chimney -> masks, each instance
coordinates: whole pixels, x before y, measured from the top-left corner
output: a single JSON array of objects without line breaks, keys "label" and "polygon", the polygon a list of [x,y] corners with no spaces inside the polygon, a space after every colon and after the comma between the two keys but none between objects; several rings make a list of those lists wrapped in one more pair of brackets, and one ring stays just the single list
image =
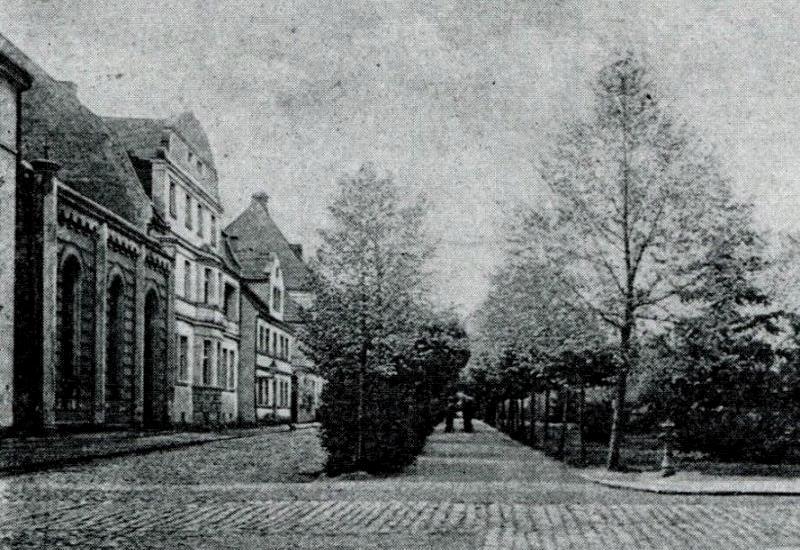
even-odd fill
[{"label": "chimney", "polygon": [[298,243],[293,243],[289,245],[292,251],[298,259],[303,260],[303,248],[302,244]]},{"label": "chimney", "polygon": [[258,203],[266,210],[268,210],[269,195],[264,192],[257,192],[252,195],[252,199],[254,203]]}]

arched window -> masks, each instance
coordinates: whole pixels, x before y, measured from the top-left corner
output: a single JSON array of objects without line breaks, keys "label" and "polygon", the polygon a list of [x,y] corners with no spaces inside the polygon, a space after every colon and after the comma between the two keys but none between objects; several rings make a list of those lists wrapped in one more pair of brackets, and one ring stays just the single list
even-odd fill
[{"label": "arched window", "polygon": [[80,303],[82,272],[80,263],[76,256],[71,255],[62,262],[61,284],[59,300],[60,305],[59,326],[59,360],[57,364],[56,383],[56,408],[62,410],[77,410],[80,402],[79,390],[80,386],[78,377],[80,360]]},{"label": "arched window", "polygon": [[122,397],[123,377],[124,372],[122,347],[123,343],[124,317],[124,286],[121,276],[114,276],[108,289],[107,308],[106,361],[106,400],[111,401],[117,401]]}]

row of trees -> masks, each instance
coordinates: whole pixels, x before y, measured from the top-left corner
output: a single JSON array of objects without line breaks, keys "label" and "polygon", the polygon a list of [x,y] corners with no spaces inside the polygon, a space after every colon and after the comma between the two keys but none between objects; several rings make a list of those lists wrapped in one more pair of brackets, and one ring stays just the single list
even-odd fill
[{"label": "row of trees", "polygon": [[763,241],[753,228],[751,206],[735,199],[713,153],[692,128],[663,105],[645,64],[633,54],[624,54],[603,67],[594,83],[594,108],[586,119],[567,122],[539,161],[539,175],[549,192],[542,204],[517,209],[510,231],[508,260],[498,272],[478,320],[476,352],[467,377],[495,400],[568,385],[577,387],[609,385],[612,401],[607,463],[609,470],[621,467],[620,454],[628,416],[629,385],[633,376],[637,401],[653,419],[673,417],[684,430],[684,441],[698,446],[697,433],[719,416],[720,430],[709,429],[707,448],[713,448],[720,433],[756,416],[775,433],[775,392],[788,401],[789,389],[777,382],[793,377],[793,360],[781,360],[773,342],[788,318],[772,306],[760,280],[765,272]]},{"label": "row of trees", "polygon": [[425,233],[425,204],[422,200],[406,201],[392,177],[381,177],[367,164],[356,174],[339,180],[339,192],[330,208],[331,226],[321,233],[323,243],[317,254],[316,302],[308,317],[309,337],[319,366],[327,381],[322,398],[322,442],[328,452],[328,471],[332,474],[360,470],[371,472],[390,471],[407,465],[421,450],[426,437],[442,418],[448,397],[454,392],[458,374],[469,358],[469,348],[463,327],[452,312],[436,310],[430,303],[424,266],[433,249]]}]

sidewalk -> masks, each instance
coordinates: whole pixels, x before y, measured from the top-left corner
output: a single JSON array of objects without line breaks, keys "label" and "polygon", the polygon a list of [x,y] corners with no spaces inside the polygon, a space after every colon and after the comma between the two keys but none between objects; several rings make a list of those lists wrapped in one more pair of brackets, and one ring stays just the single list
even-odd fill
[{"label": "sidewalk", "polygon": [[571,469],[575,474],[588,481],[611,488],[670,495],[702,495],[725,496],[750,495],[757,496],[800,496],[800,478],[785,478],[746,476],[725,476],[711,475],[694,472],[679,472],[669,477],[662,477],[659,472],[628,473],[612,472],[602,469]]},{"label": "sidewalk", "polygon": [[[220,432],[103,432],[72,434],[60,434],[48,436],[0,438],[0,476],[36,471],[64,465],[80,463],[96,459],[148,453],[182,448],[214,442],[291,431],[287,425],[242,429],[232,429]],[[313,423],[295,425],[297,430],[318,425]]]}]

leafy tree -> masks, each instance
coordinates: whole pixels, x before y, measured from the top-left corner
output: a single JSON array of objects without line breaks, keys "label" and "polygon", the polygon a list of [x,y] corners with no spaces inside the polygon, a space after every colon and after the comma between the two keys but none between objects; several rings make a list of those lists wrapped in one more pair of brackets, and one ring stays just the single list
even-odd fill
[{"label": "leafy tree", "polygon": [[[494,404],[509,400],[511,418],[504,420],[509,430],[517,435],[525,435],[529,442],[536,444],[536,396],[541,392],[545,395],[544,432],[547,440],[550,411],[550,393],[574,379],[571,369],[579,368],[575,362],[564,362],[565,356],[604,346],[606,336],[593,313],[565,307],[559,296],[562,292],[562,274],[552,266],[528,255],[511,254],[493,277],[490,290],[476,317],[477,330],[473,342],[476,360],[470,370],[473,383],[483,385],[479,393],[495,395]],[[519,433],[522,424],[520,400],[530,396],[529,427],[527,435]]]},{"label": "leafy tree", "polygon": [[[406,201],[392,177],[379,177],[371,165],[365,165],[356,174],[340,178],[338,194],[330,207],[331,226],[321,233],[322,244],[318,252],[316,300],[309,323],[309,335],[320,369],[327,380],[321,412],[323,424],[323,442],[329,453],[328,469],[333,473],[351,470],[377,470],[398,468],[409,462],[420,449],[433,414],[430,403],[449,382],[460,360],[463,364],[462,336],[452,321],[432,312],[427,300],[424,264],[432,251],[424,232],[425,205],[422,200]],[[440,362],[444,370],[436,372],[433,362]]]},{"label": "leafy tree", "polygon": [[671,315],[670,306],[694,278],[691,268],[707,249],[710,237],[723,222],[732,204],[728,182],[721,177],[712,152],[689,127],[663,107],[656,88],[644,64],[633,54],[622,55],[601,69],[594,85],[595,106],[586,120],[567,123],[540,160],[540,176],[550,191],[546,205],[523,211],[511,240],[519,253],[544,259],[563,271],[561,301],[569,307],[593,313],[617,333],[620,360],[615,375],[614,405],[607,466],[612,470],[620,467],[620,447],[623,438],[628,374],[637,366],[637,338],[642,322],[659,321]]},{"label": "leafy tree", "polygon": [[685,447],[711,452],[721,458],[759,458],[774,454],[775,448],[763,446],[766,441],[779,442],[786,424],[777,420],[776,413],[790,422],[795,421],[781,410],[781,374],[776,368],[776,356],[770,338],[779,332],[781,312],[771,309],[769,298],[757,282],[765,266],[758,237],[752,229],[746,208],[737,215],[731,217],[731,226],[714,237],[706,255],[695,267],[698,276],[695,282],[681,291],[680,297],[687,310],[666,335],[655,339],[656,360],[665,365],[653,379],[644,400],[652,403],[656,417],[675,419]]}]

